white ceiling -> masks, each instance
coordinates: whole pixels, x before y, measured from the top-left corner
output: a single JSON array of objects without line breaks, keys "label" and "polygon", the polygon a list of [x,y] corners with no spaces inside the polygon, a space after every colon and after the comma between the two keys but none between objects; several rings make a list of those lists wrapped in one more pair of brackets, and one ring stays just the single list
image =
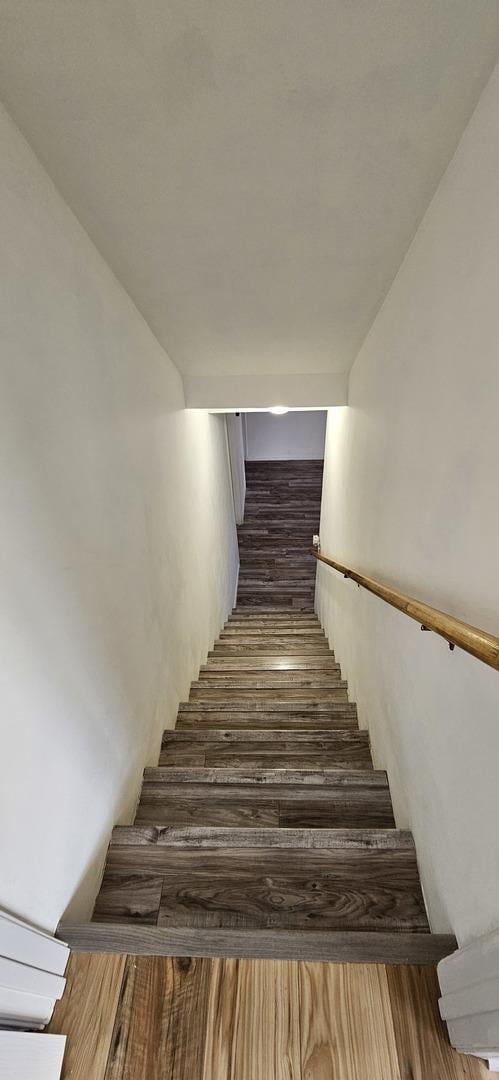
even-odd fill
[{"label": "white ceiling", "polygon": [[181,371],[193,375],[332,372],[348,369],[470,115],[499,51],[499,3],[495,0],[2,0],[0,11],[0,95],[67,200]]}]

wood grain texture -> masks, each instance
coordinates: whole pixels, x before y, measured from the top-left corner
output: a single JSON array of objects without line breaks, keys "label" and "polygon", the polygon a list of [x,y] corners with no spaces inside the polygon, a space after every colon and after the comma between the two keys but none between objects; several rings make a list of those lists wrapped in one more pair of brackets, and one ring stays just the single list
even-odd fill
[{"label": "wood grain texture", "polygon": [[298,971],[301,1048],[301,1061],[304,1077],[319,1080],[388,1080],[399,1077],[397,1053],[385,968],[372,965],[324,965],[318,970],[317,965],[301,964]]},{"label": "wood grain texture", "polygon": [[147,767],[144,771],[144,786],[149,783],[162,784],[166,788],[173,784],[206,785],[225,785],[256,785],[260,790],[270,785],[279,788],[283,786],[289,788],[300,787],[309,789],[324,788],[387,788],[388,784],[386,772],[372,769],[354,769],[350,770],[330,768],[303,769],[293,768],[284,769],[278,768],[270,769],[256,768],[233,768],[226,766],[210,768],[173,766],[165,767]]},{"label": "wood grain texture", "polygon": [[[158,926],[257,929],[277,928],[424,932],[428,930],[413,846],[372,847],[359,845],[293,850],[283,847],[186,847],[154,845],[110,847],[96,914],[97,919],[152,922],[157,921]],[[152,895],[156,897],[156,883],[161,877],[162,883],[159,914],[147,907],[145,915],[141,915],[145,883],[149,875],[153,884]],[[137,897],[137,880],[141,888]]]},{"label": "wood grain texture", "polygon": [[92,953],[78,954],[73,953],[70,958],[66,974],[67,982],[63,997],[56,1005],[48,1030],[52,1034],[69,1034],[64,1060],[61,1080],[104,1080],[126,961],[125,955]]},{"label": "wood grain texture", "polygon": [[363,574],[354,569],[314,551],[312,553],[316,559],[338,571],[378,597],[416,621],[441,636],[452,645],[457,646],[493,668],[499,671],[499,637],[485,631],[445,613]]},{"label": "wood grain texture", "polygon": [[164,736],[159,762],[160,766],[203,765],[208,767],[277,768],[352,768],[357,767],[365,769],[372,767],[372,762],[367,732],[347,731],[321,733],[270,733],[259,731],[236,732],[226,731],[218,733],[212,730],[193,734],[189,740],[186,732]]},{"label": "wood grain texture", "polygon": [[205,785],[191,786],[187,792],[182,784],[166,789],[164,785],[149,784],[144,786],[136,817],[136,824],[143,823],[174,825],[247,826],[295,828],[377,828],[390,828],[395,826],[390,796],[387,788],[374,789],[361,787],[341,789],[318,788],[312,791],[304,787],[292,789],[274,786],[263,789],[241,785],[211,786],[207,792]]},{"label": "wood grain texture", "polygon": [[387,968],[387,977],[401,1076],[417,1080],[452,1080],[456,1077],[470,1079],[490,1074],[480,1063],[471,1057],[456,1054],[448,1042],[445,1026],[439,1015],[438,1004],[439,991],[436,970],[432,968],[402,966],[396,969]]},{"label": "wood grain texture", "polygon": [[104,1080],[191,1080],[202,1075],[206,1034],[206,1023],[211,975],[210,961],[189,958],[175,959],[129,956],[127,960],[122,994],[117,1012],[113,1039]]},{"label": "wood grain texture", "polygon": [[240,562],[238,593],[238,608],[257,606],[286,605],[296,611],[303,609],[313,614],[315,582],[315,567],[313,559],[307,557],[311,537],[319,529],[322,476],[321,463],[296,462],[291,463],[271,462],[254,471],[248,462],[246,482],[245,516],[243,524],[238,527]]},{"label": "wood grain texture", "polygon": [[92,922],[83,924],[64,925],[60,931],[71,947],[80,951],[127,952],[139,955],[154,955],[208,957],[292,959],[340,963],[368,963],[435,965],[457,947],[453,935],[394,932],[368,932],[301,930],[259,930],[256,942],[254,931],[227,928],[157,927],[127,923],[117,924]]},{"label": "wood grain texture", "polygon": [[[490,1074],[479,1060],[458,1054],[448,1045],[437,1007],[438,992],[433,968],[390,967],[374,964],[326,964],[307,962],[223,958],[194,960],[152,956],[105,957],[82,953],[72,955],[66,998],[59,1004],[58,1029],[68,1037],[63,1079],[70,1080],[484,1080]],[[115,971],[109,1002],[103,992],[111,985],[104,978],[103,960]]]},{"label": "wood grain texture", "polygon": [[310,713],[302,711],[254,711],[223,709],[190,709],[179,714],[176,730],[178,732],[188,729],[200,732],[205,728],[227,728],[244,730],[251,729],[290,731],[307,729],[312,732],[329,731],[334,729],[343,730],[348,729],[357,730],[356,712],[347,704],[343,708],[340,703],[339,707],[323,712]]},{"label": "wood grain texture", "polygon": [[274,1080],[295,1080],[301,1076],[301,1050],[299,1000],[298,965],[291,962],[275,962],[219,960],[215,962],[208,1016],[206,1047],[202,1080],[235,1080],[239,1078],[268,1078]]},{"label": "wood grain texture", "polygon": [[273,847],[292,849],[387,850],[414,850],[414,841],[411,833],[403,830],[363,829],[333,829],[231,828],[202,826],[192,827],[135,825],[117,827],[113,830],[111,846],[115,848],[125,848],[139,846],[149,847],[153,846],[162,847],[176,846],[193,848],[260,847]]}]

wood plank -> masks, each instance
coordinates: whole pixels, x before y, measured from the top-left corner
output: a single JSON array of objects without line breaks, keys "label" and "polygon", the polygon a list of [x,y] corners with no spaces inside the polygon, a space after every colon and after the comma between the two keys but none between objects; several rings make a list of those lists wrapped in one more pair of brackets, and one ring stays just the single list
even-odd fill
[{"label": "wood plank", "polygon": [[175,729],[164,731],[162,742],[163,747],[185,744],[189,747],[193,745],[203,746],[213,742],[219,745],[233,744],[237,746],[245,743],[278,745],[290,749],[298,746],[326,749],[352,743],[369,746],[369,734],[365,729],[321,731],[315,729],[282,731],[267,729],[261,730],[248,727],[243,730],[234,729],[204,728],[196,731]]},{"label": "wood plank", "polygon": [[342,681],[338,666],[330,671],[297,671],[281,670],[252,672],[236,671],[230,672],[213,670],[209,668],[196,680],[191,683],[191,690],[220,687],[230,689],[242,689],[264,690],[305,688],[316,689],[343,686],[346,690],[346,684]]},{"label": "wood plank", "polygon": [[[258,800],[257,794],[250,800],[234,796],[230,801],[222,797],[218,799],[212,790],[207,801],[205,792],[195,798],[190,790],[188,796],[177,793],[168,799],[163,790],[157,798],[143,794],[137,810],[136,823],[146,823],[176,825],[197,825],[244,827],[275,827],[279,825],[279,803],[275,800]],[[313,820],[311,813],[307,820]]]},{"label": "wood plank", "polygon": [[339,670],[339,665],[332,655],[301,655],[297,654],[281,655],[248,656],[243,654],[238,656],[220,657],[215,656],[210,658],[207,663],[200,668],[201,673],[208,672],[234,672],[238,673],[249,672],[258,673],[262,671],[312,671],[327,672]]},{"label": "wood plank", "polygon": [[71,954],[67,970],[67,982],[64,996],[57,1004],[47,1031],[54,1034],[68,1034],[61,1080],[105,1080],[106,1067],[125,969],[125,956],[94,953],[84,955]]},{"label": "wood plank", "polygon": [[233,640],[237,643],[241,638],[254,637],[258,639],[269,637],[276,638],[295,638],[297,637],[306,641],[310,639],[313,643],[316,640],[325,639],[325,634],[320,626],[304,626],[280,627],[277,635],[273,627],[263,627],[253,624],[240,628],[231,624],[222,631],[219,637],[219,641],[228,640]]},{"label": "wood plank", "polygon": [[260,847],[265,848],[351,850],[405,850],[414,851],[414,841],[411,833],[405,830],[387,829],[314,829],[187,827],[134,825],[115,827],[112,834],[111,846],[115,848],[144,846],[165,847],[176,846],[195,849],[199,848]]},{"label": "wood plank", "polygon": [[301,1045],[298,982],[298,965],[287,962],[274,962],[248,961],[242,964],[232,960],[220,960],[216,962],[208,1013],[206,1048],[203,1080],[261,1080],[289,1080],[301,1077],[300,1049]]},{"label": "wood plank", "polygon": [[[428,929],[421,898],[417,893],[417,873],[401,881],[398,867],[398,883],[394,877],[381,883],[360,878],[336,880],[336,865],[333,880],[329,873],[321,874],[322,867],[308,859],[309,853],[300,852],[301,869],[278,871],[274,862],[277,852],[273,850],[272,859],[248,860],[246,850],[244,868],[241,862],[235,875],[233,865],[224,873],[217,859],[206,860],[204,866],[182,867],[183,878],[180,889],[177,868],[165,874],[158,925],[249,928],[257,931],[263,928],[304,929],[311,923],[319,929],[360,931],[369,930],[424,931]],[[234,854],[231,848],[225,855]]]},{"label": "wood plank", "polygon": [[144,788],[136,817],[136,823],[225,825],[294,828],[361,828],[394,827],[393,811],[388,787],[378,790],[365,787],[346,789],[270,786],[264,787],[237,785],[189,785],[187,791],[184,785],[168,785],[150,783]]},{"label": "wood plank", "polygon": [[382,770],[339,770],[323,768],[314,770],[308,769],[232,769],[228,767],[215,768],[149,767],[144,770],[144,781],[167,786],[175,784],[222,785],[254,785],[261,789],[269,786],[293,788],[302,787],[309,789],[350,788],[367,787],[372,789],[388,787],[386,772]]},{"label": "wood plank", "polygon": [[340,796],[327,799],[309,799],[303,793],[300,798],[294,797],[290,799],[282,798],[277,801],[280,828],[337,828],[341,827],[354,828],[391,828],[395,826],[390,795],[388,791],[371,792],[367,791],[357,793],[349,792],[346,798]]},{"label": "wood plank", "polygon": [[[272,613],[262,607],[254,612],[244,609],[236,614],[230,614],[224,627],[232,626],[244,628],[254,625],[258,627],[271,626],[277,631],[280,627],[292,626],[298,628],[305,626],[322,628],[317,615],[313,613],[291,611],[284,613],[274,609]],[[258,559],[267,557],[251,555],[251,559],[256,563]]]},{"label": "wood plank", "polygon": [[302,1075],[327,1080],[403,1080],[399,1071],[396,1045],[385,968],[374,965],[321,965],[318,972],[316,965],[304,964],[299,965],[299,1003]]},{"label": "wood plank", "polygon": [[215,643],[213,649],[209,651],[208,657],[217,656],[234,656],[243,655],[247,656],[264,655],[275,655],[285,651],[287,655],[292,654],[314,656],[333,655],[326,640],[319,645],[292,643],[282,643],[259,641],[253,644],[253,640],[245,643],[236,645]]},{"label": "wood plank", "polygon": [[346,702],[348,698],[347,691],[347,685],[339,680],[335,686],[319,688],[292,688],[282,687],[273,690],[264,688],[252,689],[235,685],[229,688],[205,686],[195,687],[191,689],[189,700],[193,702],[228,702],[233,705],[253,701],[257,704],[264,705],[271,708],[278,703],[285,705],[293,702],[310,704],[313,708],[318,702]]},{"label": "wood plank", "polygon": [[475,1059],[458,1054],[449,1044],[445,1026],[439,1015],[438,1004],[439,990],[436,972],[433,968],[403,966],[395,970],[387,969],[387,977],[401,1077],[409,1077],[413,1080],[453,1080],[456,1076],[473,1080],[490,1075],[484,1064]]},{"label": "wood plank", "polygon": [[213,703],[207,702],[202,706],[192,702],[184,702],[179,705],[179,716],[196,713],[220,712],[254,714],[256,719],[257,714],[264,712],[274,714],[282,713],[291,716],[313,716],[317,714],[332,717],[336,715],[356,714],[356,704],[349,702],[327,702],[312,700],[306,703],[289,701],[284,703],[272,698],[270,707],[259,701],[251,701],[238,705],[231,702]]},{"label": "wood plank", "polygon": [[315,747],[297,746],[293,748],[279,750],[272,746],[252,744],[230,744],[222,746],[208,744],[203,753],[195,753],[187,747],[179,746],[164,750],[160,757],[159,767],[201,767],[216,768],[225,767],[236,768],[291,769],[295,768],[306,769],[330,768],[340,770],[357,768],[366,769],[373,767],[369,748],[361,744],[344,745],[336,748],[322,749]]},{"label": "wood plank", "polygon": [[136,920],[142,923],[156,924],[158,918],[163,882],[162,876],[141,872],[140,867],[133,865],[127,874],[113,874],[109,867],[109,856],[108,858],[101,887],[97,897],[93,917],[99,921],[126,922]]},{"label": "wood plank", "polygon": [[250,730],[272,730],[292,733],[300,730],[326,734],[334,730],[358,730],[356,716],[339,712],[331,716],[320,713],[315,715],[260,711],[252,714],[244,711],[216,710],[202,711],[194,710],[180,716],[175,729],[177,733],[192,733],[196,728],[200,733],[205,729],[226,729],[229,724],[233,730],[245,731]]},{"label": "wood plank", "polygon": [[123,993],[117,1014],[114,1036],[105,1080],[202,1080],[203,1065],[211,970],[209,961],[198,959],[168,959],[163,956],[146,957],[134,956],[127,959]]},{"label": "wood plank", "polygon": [[132,919],[137,919],[134,876],[157,878],[160,874],[163,882],[158,925],[260,929],[273,927],[305,929],[311,922],[316,928],[329,930],[428,931],[414,850],[402,848],[358,851],[347,848],[301,849],[298,857],[293,858],[288,849],[243,848],[191,849],[172,847],[109,848],[103,885],[96,910],[99,920],[104,914],[111,922],[115,907],[106,908],[106,880],[110,877],[116,890],[120,879],[120,917],[126,921],[125,913],[128,907]]},{"label": "wood plank", "polygon": [[182,740],[171,735],[164,738],[159,761],[159,766],[195,766],[245,768],[298,768],[302,770],[306,768],[360,768],[367,769],[373,767],[367,733],[356,730],[328,732],[321,735],[315,731],[308,739],[306,733],[301,732],[299,737],[294,737],[291,732],[281,733],[239,731],[221,732],[218,739],[216,731],[211,730],[209,739],[202,738],[209,732],[205,731],[193,734],[190,740],[186,739],[187,732],[177,732],[185,737]]},{"label": "wood plank", "polygon": [[362,963],[434,965],[457,947],[453,935],[437,935],[428,933],[336,932],[309,930],[261,930],[258,934],[236,929],[155,927],[133,924],[92,923],[68,924],[61,927],[61,932],[72,948],[82,951],[125,952],[137,955],[149,955],[215,957],[250,957],[310,960],[331,963]]}]

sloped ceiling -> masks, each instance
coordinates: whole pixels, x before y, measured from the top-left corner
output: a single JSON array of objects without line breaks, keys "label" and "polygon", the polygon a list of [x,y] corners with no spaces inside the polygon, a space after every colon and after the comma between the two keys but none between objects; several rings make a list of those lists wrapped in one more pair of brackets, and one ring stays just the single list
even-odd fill
[{"label": "sloped ceiling", "polygon": [[0,95],[60,190],[180,370],[188,376],[347,372],[494,64],[499,47],[499,4],[492,0],[202,0],[2,0],[0,15]]}]

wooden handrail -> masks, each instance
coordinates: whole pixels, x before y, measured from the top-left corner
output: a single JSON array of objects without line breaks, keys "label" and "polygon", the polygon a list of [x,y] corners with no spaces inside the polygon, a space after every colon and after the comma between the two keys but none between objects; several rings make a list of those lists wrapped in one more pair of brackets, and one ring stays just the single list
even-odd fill
[{"label": "wooden handrail", "polygon": [[452,649],[457,646],[495,669],[499,671],[499,638],[385,585],[321,554],[315,549],[310,550],[316,559],[326,564],[394,607],[420,623],[422,629],[433,631],[446,639]]}]

